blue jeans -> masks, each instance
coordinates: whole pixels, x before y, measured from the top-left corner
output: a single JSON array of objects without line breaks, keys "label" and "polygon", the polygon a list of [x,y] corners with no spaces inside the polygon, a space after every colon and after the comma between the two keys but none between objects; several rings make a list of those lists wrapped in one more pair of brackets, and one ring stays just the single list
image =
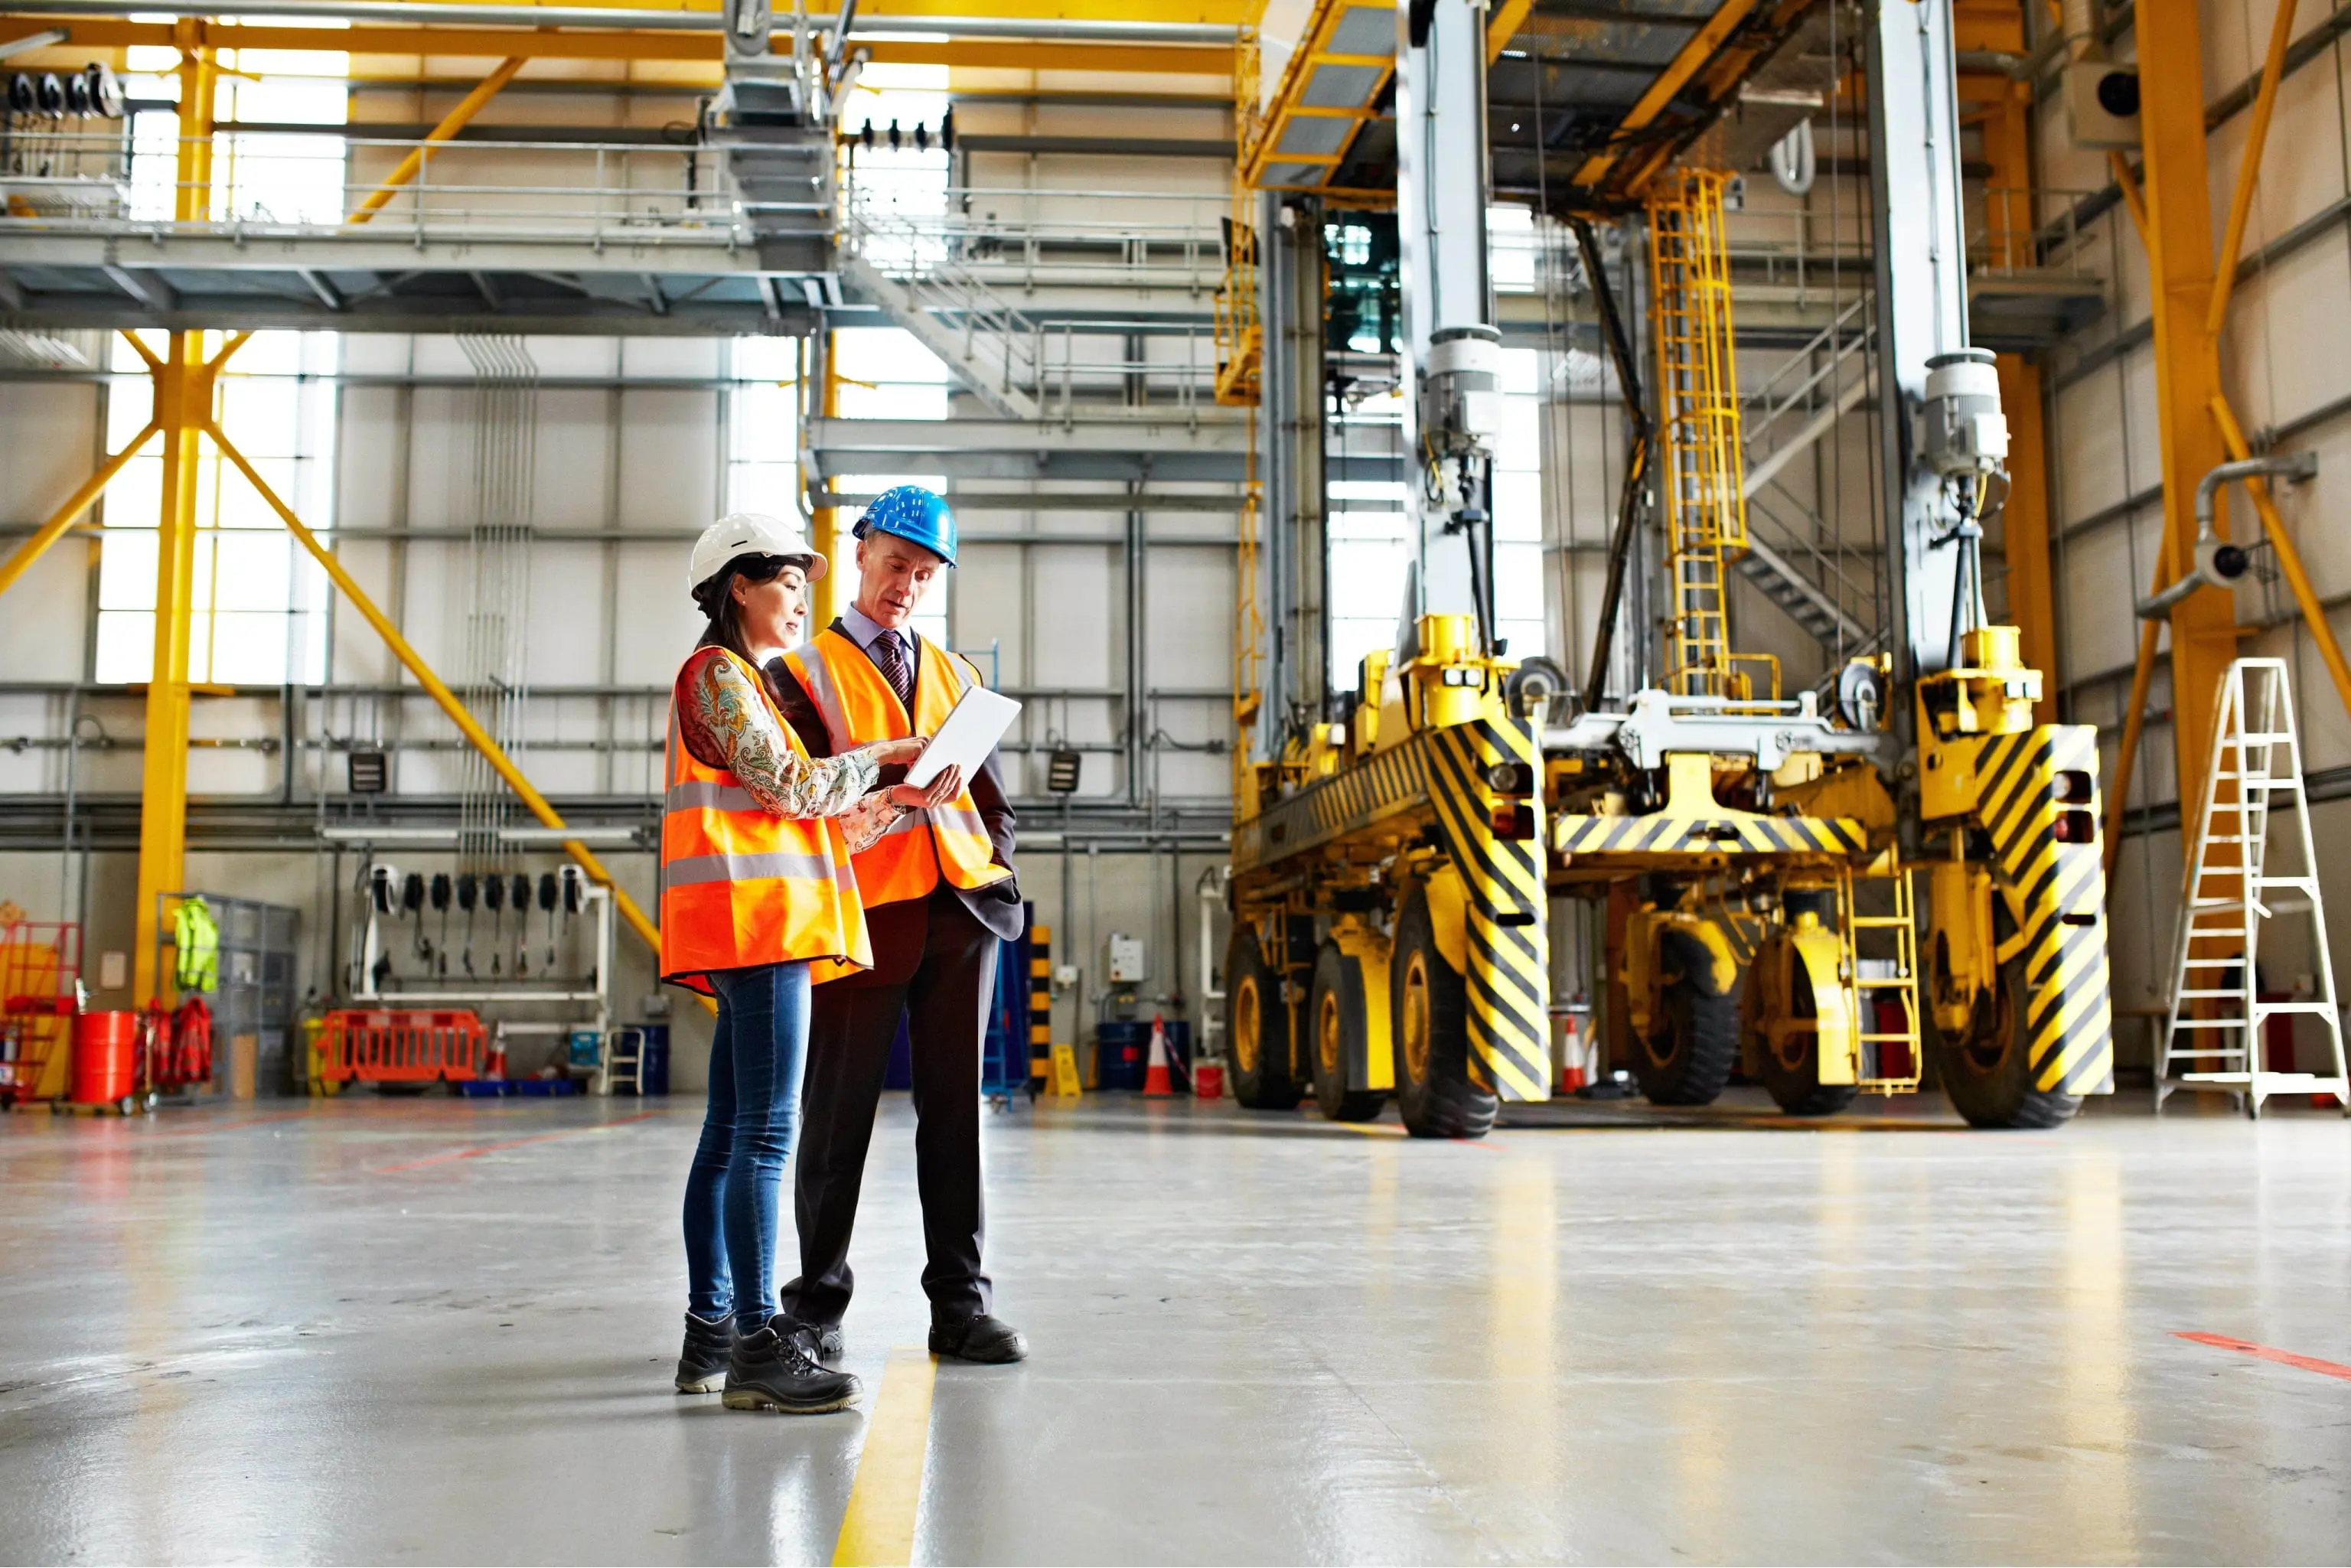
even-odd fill
[{"label": "blue jeans", "polygon": [[782,1175],[794,1145],[810,1019],[810,986],[808,964],[796,961],[710,974],[718,1009],[709,1062],[708,1111],[684,1192],[684,1228],[689,1273],[689,1311],[707,1322],[734,1313],[739,1333],[754,1333],[778,1310],[775,1258]]}]

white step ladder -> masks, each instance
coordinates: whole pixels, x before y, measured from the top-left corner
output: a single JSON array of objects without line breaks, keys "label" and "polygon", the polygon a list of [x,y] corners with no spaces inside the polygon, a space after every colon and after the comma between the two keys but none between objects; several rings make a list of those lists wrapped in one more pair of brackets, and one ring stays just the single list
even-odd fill
[{"label": "white step ladder", "polygon": [[[2154,1071],[2157,1109],[2179,1088],[2231,1092],[2256,1117],[2265,1098],[2281,1093],[2331,1094],[2351,1113],[2351,1076],[2346,1076],[2342,1033],[2285,663],[2277,658],[2241,658],[2231,663],[2220,689],[2203,797],[2188,854],[2173,951],[2173,983]],[[2314,995],[2287,1001],[2262,1000],[2255,976],[2264,923],[2306,915],[2313,951]],[[2268,1071],[2263,1063],[2268,1019],[2306,1014],[2320,1021],[2331,1051],[2332,1073]],[[2270,865],[2273,810],[2289,817],[2299,858],[2290,874]],[[2189,1071],[2172,1072],[2183,1058]]]}]

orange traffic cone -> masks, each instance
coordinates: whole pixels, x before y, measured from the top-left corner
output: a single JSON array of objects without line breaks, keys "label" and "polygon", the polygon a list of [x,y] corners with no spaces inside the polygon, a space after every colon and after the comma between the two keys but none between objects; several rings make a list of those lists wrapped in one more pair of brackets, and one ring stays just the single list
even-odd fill
[{"label": "orange traffic cone", "polygon": [[1172,1097],[1173,1093],[1165,1041],[1164,1017],[1155,1015],[1150,1040],[1150,1048],[1144,1092],[1146,1097]]}]

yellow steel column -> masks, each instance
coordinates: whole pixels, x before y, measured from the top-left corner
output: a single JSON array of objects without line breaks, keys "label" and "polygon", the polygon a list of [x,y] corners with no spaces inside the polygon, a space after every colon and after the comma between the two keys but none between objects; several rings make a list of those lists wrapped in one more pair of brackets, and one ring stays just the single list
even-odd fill
[{"label": "yellow steel column", "polygon": [[209,218],[218,75],[212,50],[200,45],[204,24],[185,18],[174,24],[175,37],[181,47],[179,136],[175,180],[174,217],[178,222],[201,222]]},{"label": "yellow steel column", "polygon": [[[852,566],[841,552],[841,535],[838,508],[825,505],[813,509],[813,547],[830,563],[827,574],[811,587],[812,607],[810,630],[811,634],[830,625],[840,612],[841,573]],[[822,340],[820,409],[823,419],[830,420],[839,417],[840,381],[837,367],[837,334],[827,330]]]},{"label": "yellow steel column", "polygon": [[[2053,721],[2057,661],[2041,369],[2019,354],[2002,353],[1996,360],[2002,404],[2010,423],[2010,491],[2001,516],[2008,621],[2020,628],[2023,662],[2043,673],[2043,696],[2035,706],[2036,723]],[[1980,124],[1984,157],[1991,168],[1986,193],[1991,263],[2000,266],[2029,265],[2035,207],[2029,126],[2031,89],[2000,77]],[[2021,14],[1997,47],[2022,50]]]},{"label": "yellow steel column", "polygon": [[[2142,103],[2141,118],[2164,498],[2164,579],[2175,580],[2192,568],[2196,527],[2192,498],[2204,475],[2226,459],[2226,448],[2210,410],[2219,386],[2217,353],[2206,321],[2212,299],[2214,267],[2199,20],[2196,0],[2145,0],[2137,13]],[[2216,693],[2239,643],[2233,599],[2227,591],[2198,591],[2182,600],[2170,612],[2173,722],[2179,799],[2186,831],[2201,800]]]},{"label": "yellow steel column", "polygon": [[165,998],[166,980],[158,962],[160,895],[184,886],[185,806],[189,719],[189,659],[192,625],[198,441],[205,411],[190,408],[197,382],[209,392],[210,380],[202,375],[201,334],[172,332],[162,365],[152,374],[155,420],[162,431],[162,470],[157,550],[153,660],[148,688],[143,750],[141,832],[134,926],[135,999]]}]

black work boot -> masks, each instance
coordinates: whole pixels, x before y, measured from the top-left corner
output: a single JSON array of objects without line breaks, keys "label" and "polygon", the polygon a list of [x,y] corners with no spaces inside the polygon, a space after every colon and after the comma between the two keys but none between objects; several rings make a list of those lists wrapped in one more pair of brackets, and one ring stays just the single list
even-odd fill
[{"label": "black work boot", "polygon": [[778,1329],[789,1321],[776,1318],[754,1333],[735,1338],[722,1393],[722,1403],[728,1409],[764,1410],[792,1414],[817,1414],[847,1408],[858,1398],[862,1385],[854,1375],[820,1367],[790,1338]]},{"label": "black work boot", "polygon": [[793,1341],[810,1359],[827,1364],[837,1363],[844,1354],[844,1342],[840,1323],[818,1324],[786,1316],[776,1319],[779,1330]]},{"label": "black work boot", "polygon": [[675,1375],[675,1387],[681,1394],[700,1394],[718,1391],[728,1364],[734,1336],[731,1315],[705,1322],[690,1312],[686,1314],[684,1343]]},{"label": "black work boot", "polygon": [[995,1317],[983,1313],[966,1319],[935,1322],[929,1333],[928,1347],[932,1354],[963,1361],[987,1364],[1008,1364],[1024,1360],[1029,1351],[1023,1336],[1010,1325]]}]

